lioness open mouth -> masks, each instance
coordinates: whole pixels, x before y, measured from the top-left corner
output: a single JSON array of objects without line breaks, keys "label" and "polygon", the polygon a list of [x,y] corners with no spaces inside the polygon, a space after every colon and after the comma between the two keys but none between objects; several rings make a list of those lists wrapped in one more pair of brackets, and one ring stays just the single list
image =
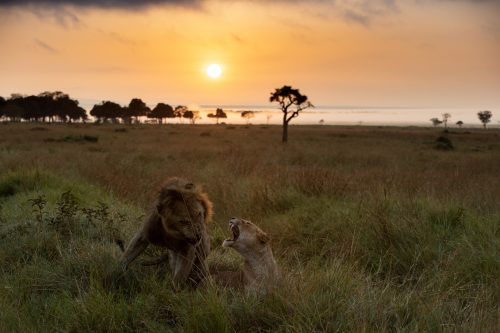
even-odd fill
[{"label": "lioness open mouth", "polygon": [[238,226],[232,222],[230,222],[230,228],[233,234],[233,239],[226,239],[226,241],[228,241],[235,242],[238,238],[240,234],[240,232]]}]

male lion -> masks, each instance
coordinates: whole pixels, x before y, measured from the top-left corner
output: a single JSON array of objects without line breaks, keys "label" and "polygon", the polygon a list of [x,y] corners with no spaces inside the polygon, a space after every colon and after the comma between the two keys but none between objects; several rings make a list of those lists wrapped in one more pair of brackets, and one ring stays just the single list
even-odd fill
[{"label": "male lion", "polygon": [[224,240],[223,246],[232,248],[242,255],[245,261],[243,268],[242,275],[245,290],[252,293],[261,294],[267,294],[273,289],[276,284],[279,277],[279,270],[273,255],[270,245],[270,239],[267,234],[254,224],[249,221],[237,218],[232,218],[229,222],[230,228],[233,234],[233,238]]},{"label": "male lion", "polygon": [[197,283],[206,276],[208,270],[205,264],[205,260],[210,251],[210,243],[206,225],[212,218],[212,204],[200,187],[182,178],[170,178],[161,189],[148,217],[142,227],[134,236],[125,250],[121,262],[125,270],[150,244],[166,247],[170,266],[173,272],[174,283],[181,283],[190,280]]}]

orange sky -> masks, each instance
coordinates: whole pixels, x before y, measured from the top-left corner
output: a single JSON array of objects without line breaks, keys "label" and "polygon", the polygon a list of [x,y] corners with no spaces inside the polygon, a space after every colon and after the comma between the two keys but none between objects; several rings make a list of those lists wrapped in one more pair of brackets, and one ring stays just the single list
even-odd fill
[{"label": "orange sky", "polygon": [[[125,104],[133,97],[140,97],[151,105],[161,101],[173,104],[199,105],[204,104],[267,104],[269,92],[287,83],[302,90],[317,105],[393,106],[462,108],[500,110],[500,6],[498,1],[448,0],[390,0],[284,1],[201,1],[155,1],[164,4],[151,7],[130,7],[117,0],[109,1],[105,8],[97,1],[67,1],[65,6],[50,5],[52,1],[44,1],[43,7],[32,6],[33,1],[18,1],[19,6],[8,5],[14,1],[0,1],[0,95],[6,97],[13,93],[35,94],[47,90],[61,90],[80,100],[84,107],[105,99]],[[217,81],[207,77],[204,71],[209,63],[221,63],[224,74]]]}]

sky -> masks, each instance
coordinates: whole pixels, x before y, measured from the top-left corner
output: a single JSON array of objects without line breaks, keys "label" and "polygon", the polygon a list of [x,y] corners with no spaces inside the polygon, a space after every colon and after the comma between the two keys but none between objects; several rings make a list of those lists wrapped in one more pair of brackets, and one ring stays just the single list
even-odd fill
[{"label": "sky", "polygon": [[[174,105],[267,105],[271,91],[286,84],[300,89],[314,105],[340,107],[435,108],[500,111],[500,1],[494,0],[292,0],[286,1],[244,0],[144,0],[140,1],[102,0],[0,0],[0,96],[8,97],[12,93],[37,94],[43,91],[62,91],[77,99],[88,109],[95,103],[105,100],[126,104],[134,97],[142,98],[148,105],[164,102]],[[213,63],[221,64],[222,74],[217,80],[206,76],[206,67]]]}]

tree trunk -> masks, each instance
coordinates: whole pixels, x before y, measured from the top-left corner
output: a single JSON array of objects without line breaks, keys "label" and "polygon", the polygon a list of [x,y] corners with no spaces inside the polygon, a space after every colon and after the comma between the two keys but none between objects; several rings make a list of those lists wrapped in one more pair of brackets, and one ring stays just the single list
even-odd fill
[{"label": "tree trunk", "polygon": [[286,117],[285,115],[283,122],[283,128],[282,139],[282,143],[287,143],[288,137],[288,122],[286,121]]}]

